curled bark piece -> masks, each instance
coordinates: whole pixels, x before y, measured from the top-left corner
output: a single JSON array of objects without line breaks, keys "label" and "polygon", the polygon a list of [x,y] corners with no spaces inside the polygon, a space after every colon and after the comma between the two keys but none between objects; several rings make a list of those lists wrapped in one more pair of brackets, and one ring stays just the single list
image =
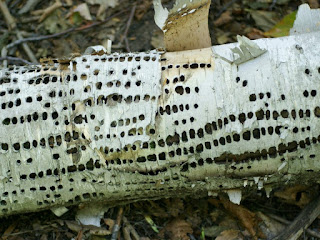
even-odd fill
[{"label": "curled bark piece", "polygon": [[208,15],[211,0],[178,0],[170,12],[166,9],[162,7],[160,0],[156,1],[154,1],[155,13],[155,21],[159,27],[163,30],[166,50],[170,52],[197,49],[209,47],[211,46],[211,41],[208,26]]}]

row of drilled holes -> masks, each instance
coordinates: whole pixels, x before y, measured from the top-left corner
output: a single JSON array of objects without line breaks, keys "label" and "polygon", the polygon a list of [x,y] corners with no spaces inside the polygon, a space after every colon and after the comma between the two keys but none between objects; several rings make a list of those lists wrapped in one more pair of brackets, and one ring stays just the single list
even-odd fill
[{"label": "row of drilled holes", "polygon": [[[191,91],[189,87],[182,88],[184,87],[182,86],[178,86],[176,87],[175,88],[175,92],[180,95],[181,95],[185,94],[183,93],[190,94]],[[170,93],[168,92],[170,92],[168,88],[165,88],[165,93],[168,94]],[[199,88],[197,87],[195,87],[195,92],[197,93],[199,92]]]},{"label": "row of drilled holes", "polygon": [[[305,111],[301,109],[297,112],[296,110],[292,110],[289,114],[289,111],[285,109],[280,111],[280,114],[277,110],[272,112],[272,118],[277,121],[280,116],[284,118],[289,118],[291,113],[292,118],[295,119],[297,118],[297,114],[300,118],[309,117],[311,117],[311,111],[307,108]],[[261,109],[254,113],[252,112],[247,113],[249,114],[241,113],[238,115],[238,119],[242,124],[246,121],[247,117],[248,119],[252,119],[255,115],[258,121],[259,120],[263,120],[265,116],[268,121],[271,117],[271,111],[269,110],[264,111]],[[228,118],[223,118],[225,119],[218,119],[217,122],[213,122],[214,129],[216,130],[217,128],[217,124],[220,129],[221,129],[223,125],[227,125],[229,122]],[[320,107],[315,107],[314,112],[315,116],[319,118],[320,116]],[[235,122],[236,120],[236,116],[230,114],[229,118],[231,122]]]},{"label": "row of drilled holes", "polygon": [[[100,192],[99,194],[95,192],[91,193],[83,193],[82,195],[82,199],[85,200],[89,199],[93,197],[104,197],[104,193]],[[158,187],[152,188],[148,187],[143,190],[141,189],[138,190],[145,192],[146,191],[164,191],[165,189],[165,188],[156,188]],[[51,203],[47,200],[42,201],[44,202],[37,201],[37,204],[41,206],[43,203],[48,204],[54,203],[56,201],[52,200]],[[77,202],[81,201],[81,197],[78,195],[73,198]],[[8,204],[5,200],[0,201],[0,205],[5,206]],[[41,191],[46,191],[46,187],[44,186],[40,186],[39,189]],[[56,198],[60,198],[62,194],[54,194],[53,197]],[[174,188],[169,186],[166,190],[170,190],[170,191],[174,190]],[[55,191],[55,186],[51,186],[50,189],[51,191]],[[33,187],[34,188],[30,188],[30,191],[33,192],[37,190],[37,189]],[[3,207],[2,212],[8,212],[8,209],[4,208]],[[50,194],[46,194],[46,198],[51,198]],[[74,200],[70,199],[68,203],[72,204]],[[18,203],[18,200],[14,200],[13,203],[16,204]],[[59,185],[58,188],[62,190],[62,185]],[[21,193],[23,193],[26,191],[22,188]],[[132,195],[128,194],[127,193],[126,197],[130,197]],[[150,184],[148,185],[152,184],[147,182],[142,182],[145,184]],[[72,192],[74,188],[70,188],[69,191]],[[125,191],[127,192],[131,192],[131,190],[129,189]],[[118,191],[114,191],[114,193],[118,193]],[[16,191],[12,191],[15,192],[14,194],[16,196]],[[8,194],[8,192],[6,192],[6,197]],[[177,179],[173,179],[171,180],[175,180]]]},{"label": "row of drilled holes", "polygon": [[[130,138],[130,136],[134,136],[139,135],[137,136],[143,135],[143,128],[141,127],[139,128],[131,128],[130,131],[129,129],[127,134]],[[107,134],[106,137],[108,139],[112,138],[111,137],[115,138],[119,137],[123,138],[126,135],[124,131],[122,131],[119,135],[119,136],[115,134],[111,135],[112,134]],[[98,136],[96,135],[94,135],[94,138],[97,142],[100,139],[104,139],[104,138],[102,134]],[[155,130],[154,129],[150,129],[149,132],[151,134],[155,134]]]},{"label": "row of drilled holes", "polygon": [[[242,86],[245,87],[247,86],[248,82],[247,80],[243,80],[242,82]],[[236,82],[239,83],[241,81],[240,77],[236,77]],[[270,95],[271,97],[271,95],[268,91],[267,93],[268,97]]]},{"label": "row of drilled holes", "polygon": [[[106,86],[110,88],[114,86],[117,87],[121,87],[122,82],[118,80],[116,81],[111,81],[107,82]],[[102,82],[98,82],[95,84],[97,89],[100,90],[101,90],[102,86]],[[127,81],[125,84],[125,88],[127,89],[131,87],[131,81]],[[91,91],[91,87],[89,85],[84,88],[84,92],[89,92]],[[138,79],[135,83],[135,85],[139,87],[140,85],[141,87],[141,81],[139,80]]]},{"label": "row of drilled holes", "polygon": [[[187,119],[182,119],[181,122],[182,124],[186,124],[187,123]],[[174,123],[175,125],[179,125],[179,121],[177,120],[175,120]],[[193,122],[194,122],[195,119],[192,117],[190,119],[191,124]]]},{"label": "row of drilled holes", "polygon": [[[249,96],[249,100],[252,101],[256,101],[257,97],[256,94],[252,94]],[[265,94],[263,93],[259,93],[258,95],[261,100],[264,98]],[[269,99],[271,96],[271,95],[268,91],[268,93],[266,93],[266,95]],[[284,95],[283,96],[284,98]]]},{"label": "row of drilled holes", "polygon": [[[156,56],[148,55],[146,56],[127,56],[111,57],[107,57],[95,58],[94,61],[98,61],[101,60],[103,62],[107,61],[110,62],[115,62],[120,61],[118,62],[123,62],[128,61],[126,62],[136,61],[138,62],[142,60],[147,61],[151,61],[149,60],[155,61],[157,60]],[[85,56],[82,58],[82,62],[87,62],[87,58]]]},{"label": "row of drilled holes", "polygon": [[[204,138],[204,132],[201,127],[197,132],[193,129],[189,129],[189,134],[185,131],[181,133],[181,138],[179,134],[172,135],[174,136],[169,135],[166,139],[166,141],[162,140],[157,141],[160,147],[165,147],[165,145],[172,146],[175,142],[175,144],[179,145],[180,139],[184,142],[188,142],[188,136],[192,139],[196,138],[196,133],[199,138]],[[271,126],[267,128],[256,128],[251,131],[245,131],[242,136],[243,140],[249,141],[251,138],[251,133],[253,138],[260,139],[261,135],[266,135],[267,131],[269,135],[273,135],[273,133],[280,135],[282,126],[278,126],[274,127]],[[238,142],[240,141],[241,136],[238,134],[234,134],[231,136],[221,137],[219,140],[215,139],[212,143],[208,142],[205,142],[205,149],[211,149],[211,145],[213,142],[213,146],[217,147],[219,144],[224,145],[227,143],[231,143],[233,138],[233,141]],[[212,131],[218,129],[217,125],[215,122],[211,123],[207,123],[204,129],[207,134],[212,134]],[[203,151],[203,144],[198,144],[195,151],[192,146],[189,150],[190,154],[195,152],[200,153]],[[148,143],[143,143],[142,148],[148,148]],[[222,121],[218,121],[218,126],[222,129]],[[170,157],[174,157],[174,151],[168,154]],[[297,128],[294,128],[292,132],[297,133]],[[181,148],[179,153],[179,149],[177,154],[181,156]],[[155,142],[153,142],[152,148],[155,148]],[[185,154],[189,154],[187,150],[184,150]],[[110,151],[105,151],[106,155]],[[310,130],[309,126],[305,129]],[[161,159],[161,160],[165,160],[165,157]],[[304,128],[301,129],[304,131]],[[134,150],[137,148],[133,149]]]},{"label": "row of drilled holes", "polygon": [[[278,154],[282,157],[286,151],[291,152],[295,151],[299,148],[297,147],[304,148],[308,145],[311,145],[310,139],[306,138],[305,140],[297,141],[290,142],[286,145],[287,144],[282,143],[278,145],[278,149],[275,147],[270,147],[269,150],[264,149],[260,151],[260,150],[253,152],[236,155],[232,154],[224,154],[219,157],[215,157],[214,159],[210,158],[206,158],[205,160],[201,158],[197,162],[187,163],[183,164],[181,171],[184,172],[188,171],[188,167],[195,168],[198,166],[196,165],[203,166],[204,164],[204,160],[207,164],[211,164],[214,162],[218,164],[226,164],[234,162],[238,163],[247,163],[250,161],[259,160],[263,159],[266,160],[269,158],[276,158]],[[317,138],[312,138],[312,143],[315,144],[320,141],[320,134]],[[317,156],[313,154],[310,154],[309,157],[313,159]],[[234,171],[238,168],[235,166],[230,166]],[[242,165],[239,169],[240,170],[244,169]],[[250,165],[246,167],[249,169],[252,167]],[[285,161],[285,158],[282,158],[281,161]]]},{"label": "row of drilled holes", "polygon": [[[219,144],[224,145],[227,143],[232,143],[232,137],[234,141],[237,142],[241,141],[241,136],[238,134],[233,134],[233,136],[222,137],[218,140],[214,139],[212,143],[206,141],[204,145],[202,143],[198,144],[195,148],[191,146],[189,149],[184,148],[183,154],[181,149],[180,147],[176,151],[171,151],[167,154],[172,158],[176,155],[181,156],[182,154],[188,155],[190,153],[202,153],[204,150],[204,146],[207,150],[212,148],[211,144],[217,147]],[[172,136],[168,136],[165,142],[160,139],[158,143],[160,147],[165,147],[165,143],[167,146],[171,146],[174,144],[179,145],[181,139],[182,142],[188,142],[187,132],[185,131],[181,133],[181,138],[178,133]],[[266,135],[266,128],[257,128],[252,131],[252,136],[256,139],[260,139],[260,135]],[[157,160],[157,155],[153,154],[146,157],[142,156],[137,159],[138,162],[155,161]],[[268,127],[268,132],[271,136],[274,132],[280,136],[280,130],[282,126],[274,127]],[[242,138],[247,141],[249,141],[251,137],[251,131],[247,131],[243,133]],[[189,138],[194,139],[196,135],[195,130],[191,129],[189,131]],[[204,135],[204,130],[200,128],[197,132],[197,136],[202,139]],[[166,160],[166,154],[167,153],[163,152],[159,154],[159,160]],[[149,144],[146,142],[142,144],[142,148],[147,149]],[[153,146],[149,148],[155,148],[155,142],[153,142]],[[206,133],[211,132],[212,134],[211,130]],[[205,128],[208,129],[208,127]]]},{"label": "row of drilled holes", "polygon": [[0,78],[0,85],[8,83],[11,83],[11,79],[12,81],[13,83],[17,83],[18,81],[18,79],[17,78],[9,79],[11,78],[5,77],[4,78]]},{"label": "row of drilled holes", "polygon": [[[14,90],[12,89],[8,89],[7,92],[9,94],[15,94],[13,93],[17,94],[20,93],[20,89],[18,88]],[[1,91],[0,93],[0,97],[3,96],[7,95],[6,94],[6,91]]]},{"label": "row of drilled holes", "polygon": [[[81,164],[77,166],[75,165],[69,166],[66,168],[62,168],[60,171],[58,168],[52,169],[47,169],[45,172],[41,171],[37,173],[30,173],[29,175],[25,174],[20,175],[20,179],[22,180],[26,180],[28,178],[31,180],[33,180],[37,178],[42,178],[46,176],[58,176],[61,174],[71,173],[79,171],[80,172],[85,171],[86,169],[90,171],[94,170],[96,167],[97,169],[101,168],[101,166],[98,159],[93,164],[93,159],[91,159],[86,163],[86,167],[84,164]],[[73,182],[74,181],[71,177],[69,182]],[[82,181],[84,182],[87,180],[83,179]],[[19,161],[21,160],[16,160]]]},{"label": "row of drilled holes", "polygon": [[47,84],[51,81],[52,82],[54,83],[58,81],[58,77],[57,76],[53,76],[47,75],[45,76],[43,76],[35,78],[28,80],[28,84],[32,85],[35,84],[37,85],[42,83]]},{"label": "row of drilled holes", "polygon": [[[46,146],[46,142],[45,138],[42,138],[38,141],[35,140],[31,141],[27,141],[23,143],[14,143],[12,146],[15,151],[20,151],[21,147],[27,150],[31,149],[32,145],[35,149],[38,145],[41,147],[45,148]],[[57,137],[52,136],[48,137],[47,143],[50,148],[54,148],[55,145],[59,146],[61,145],[63,140],[61,135],[55,136]],[[64,137],[64,141],[69,142],[73,139],[74,140],[78,140],[79,138],[79,133],[75,131],[73,131],[72,136],[70,132],[66,132]],[[0,146],[1,146],[1,150],[6,151],[10,150],[9,149],[9,145],[6,143],[1,143]],[[59,157],[55,157],[54,153],[52,158],[56,159]],[[85,137],[82,133],[82,138],[85,139]],[[86,150],[82,147],[81,146],[82,150]],[[17,163],[20,164],[21,162]]]},{"label": "row of drilled holes", "polygon": [[[11,108],[15,105],[16,107],[21,106],[22,102],[20,98],[16,99],[15,103],[11,102],[13,101],[10,101],[6,103],[2,103],[1,106],[2,109],[6,109],[6,107]],[[26,104],[27,103],[32,103],[33,100],[31,96],[30,96],[25,99]],[[50,98],[51,97],[55,97],[55,91],[53,91],[49,93]],[[41,102],[43,98],[41,97],[43,96],[37,96],[36,99],[39,102]],[[49,102],[44,104],[44,107],[49,108],[51,104]],[[62,91],[60,91],[59,94],[60,97],[62,97]],[[66,93],[65,94],[66,96]]]},{"label": "row of drilled holes", "polygon": [[[183,105],[179,105],[179,107],[175,105],[174,104],[171,108],[168,104],[164,109],[160,106],[159,111],[160,115],[162,115],[166,112],[169,116],[171,114],[171,110],[174,113],[178,112],[178,110],[183,111],[184,109]],[[269,120],[271,116],[271,111],[269,110],[268,109],[265,113],[262,109],[258,111],[255,114],[258,120],[263,120],[265,116],[267,120]],[[279,116],[280,116],[284,118],[288,118],[290,114],[288,110],[281,110],[280,114],[276,111],[272,111],[272,119],[277,120]],[[217,122],[213,122],[214,128],[214,130],[216,130],[218,125],[220,129],[221,129],[223,125],[227,125],[230,121],[226,118],[222,119],[218,119]],[[239,114],[238,119],[242,124],[246,121],[246,118],[250,119],[255,115],[251,112],[249,112],[246,117],[246,114],[244,113]],[[305,110],[305,113],[301,108],[298,112],[299,117],[303,119],[304,116],[309,117],[311,116],[311,112],[309,109]],[[320,117],[320,107],[316,107],[314,110],[315,116]],[[291,113],[292,118],[296,120],[297,114],[296,110],[292,110]],[[229,118],[231,122],[235,122],[236,121],[236,117],[234,115],[230,115]],[[185,107],[186,110],[189,110],[189,106],[188,103]],[[198,107],[197,103],[193,106],[198,109]]]},{"label": "row of drilled holes", "polygon": [[[189,69],[205,68],[211,68],[211,64],[199,63],[191,63],[191,64],[175,65],[175,68],[179,68],[181,67],[187,69],[191,68]],[[167,69],[172,69],[174,66],[170,64],[171,65],[163,66],[162,66],[161,70],[163,71]]]},{"label": "row of drilled holes", "polygon": [[[317,95],[317,91],[315,90],[311,90],[310,93],[311,96],[314,97]],[[303,93],[304,98],[305,97],[308,97],[309,95],[309,93],[306,89]]]},{"label": "row of drilled holes", "polygon": [[[124,120],[125,119],[120,119],[117,121],[112,121],[110,125],[110,127],[114,128],[118,126],[119,127],[121,127],[125,125],[126,126],[130,125],[130,120],[131,119],[127,118]],[[137,117],[133,117],[131,121],[133,122],[131,123],[137,123],[137,119],[139,119],[141,121],[142,121],[146,118],[145,117],[142,113],[138,118]]]},{"label": "row of drilled holes", "polygon": [[[35,111],[32,115],[30,114],[26,116],[21,116],[20,119],[20,123],[22,124],[26,121],[30,123],[32,121],[38,121],[40,118],[39,114],[36,112]],[[14,124],[14,125],[19,123],[19,121],[17,117],[12,117],[14,118],[5,118],[2,122],[3,125],[7,125]],[[50,114],[53,120],[57,119],[59,116],[58,112],[54,112]],[[42,120],[48,120],[48,114],[47,112],[43,112],[41,115]]]},{"label": "row of drilled holes", "polygon": [[[181,111],[187,110],[188,111],[190,109],[189,104],[186,104],[185,106],[182,104],[178,105],[180,106],[175,105],[174,104],[171,108],[170,105],[166,105],[165,108],[161,107],[160,106],[159,111],[160,115],[164,115],[162,114],[166,113],[169,115],[170,115],[172,111],[172,113],[176,113],[180,110]],[[198,108],[198,104],[194,104],[194,108],[196,109]]]},{"label": "row of drilled holes", "polygon": [[[174,143],[178,145],[180,141],[180,138],[184,142],[188,141],[188,135],[186,131],[182,131],[181,138],[180,135],[176,133],[174,136],[169,135],[166,140],[160,139],[157,144],[161,147],[165,147],[167,145],[171,147]],[[201,127],[197,132],[193,129],[189,129],[189,138],[194,139],[197,135],[200,139],[204,137],[204,132]],[[213,130],[217,130],[218,128],[216,122],[211,123],[207,123],[204,129],[207,134],[212,134]],[[213,143],[214,146],[218,146],[220,141],[220,144],[225,145],[225,142],[231,143],[231,136],[227,136],[226,138],[223,137],[218,140],[214,140]],[[270,136],[274,132],[280,136],[280,129],[283,127],[281,126],[274,127],[276,128],[270,127],[267,129]],[[254,139],[260,137],[260,130],[254,128],[253,133]],[[250,135],[249,130],[242,135],[245,140],[250,140]],[[233,137],[234,141],[240,141],[240,134],[234,134]],[[203,144],[199,144],[197,148],[198,148],[197,152],[201,152],[203,148]],[[211,149],[211,143],[206,141],[205,146],[207,149]],[[104,152],[107,154],[114,151],[112,149],[105,148]],[[156,144],[154,141],[150,143],[150,148],[156,148]],[[261,134],[264,135],[266,134],[266,128],[261,128]],[[218,126],[222,129],[222,122],[218,121]],[[131,148],[133,150],[137,150],[137,148],[134,144]],[[128,152],[128,147],[125,145],[124,150]],[[151,129],[151,134],[155,133],[155,129]],[[194,153],[193,147],[191,147],[190,153]],[[147,146],[147,143],[143,143],[142,147]],[[187,150],[185,150],[185,154],[189,154]],[[173,155],[175,154],[170,154]]]},{"label": "row of drilled holes", "polygon": [[[184,75],[180,75],[178,79],[178,77],[173,78],[172,82],[175,83],[173,84],[180,82],[178,81],[183,82],[185,81],[185,76]],[[166,79],[166,84],[169,84],[170,82],[170,80],[168,79]]]},{"label": "row of drilled holes", "polygon": [[[114,94],[113,94],[106,96],[102,95],[98,96],[97,101],[97,105],[108,104],[108,105],[110,104],[111,106],[116,103],[121,103],[124,99],[125,103],[129,104],[133,102],[137,103],[141,100],[141,96],[139,95],[134,96],[129,96],[123,99],[122,95]],[[154,96],[144,95],[143,100],[145,101],[149,101],[151,97],[151,101],[155,101],[156,99],[156,97]],[[93,104],[91,103],[87,104],[90,106]]]}]

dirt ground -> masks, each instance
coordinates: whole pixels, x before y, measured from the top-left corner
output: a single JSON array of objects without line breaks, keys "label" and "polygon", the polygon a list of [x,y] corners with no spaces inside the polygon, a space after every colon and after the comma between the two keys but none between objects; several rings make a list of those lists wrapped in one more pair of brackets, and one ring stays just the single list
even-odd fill
[{"label": "dirt ground", "polygon": [[[166,199],[155,201],[139,202],[109,209],[105,214],[100,228],[81,226],[75,220],[75,213],[79,206],[74,207],[61,217],[57,217],[50,211],[35,213],[16,215],[0,220],[0,239],[39,239],[43,240],[50,239],[145,239],[202,239],[270,239],[279,233],[300,213],[302,208],[317,195],[317,187],[294,186],[287,188],[274,190],[268,198],[265,190],[258,190],[244,196],[240,206],[231,204],[222,193],[218,198],[190,199]],[[162,32],[155,24],[153,18],[154,14],[152,0],[111,0],[107,1],[91,0],[82,1],[76,0],[38,0],[36,5],[28,8],[26,0],[5,0],[6,4],[13,19],[9,23],[2,9],[0,16],[0,50],[13,43],[5,55],[0,56],[1,62],[7,60],[9,64],[21,65],[39,62],[41,58],[59,58],[73,54],[82,54],[87,47],[94,45],[107,45],[107,39],[112,39],[112,52],[139,52],[164,47]],[[209,26],[213,45],[222,44],[236,41],[236,35],[244,35],[252,39],[285,36],[293,22],[295,12],[300,4],[308,2],[313,9],[320,6],[319,1],[283,0],[212,0],[209,18]],[[320,239],[320,221],[316,220],[300,239]],[[121,228],[117,237],[113,238],[114,225],[121,216]],[[29,52],[21,44],[17,44],[17,31],[26,40]],[[170,8],[174,1],[164,0],[163,5]],[[286,21],[279,22],[286,16]]]}]

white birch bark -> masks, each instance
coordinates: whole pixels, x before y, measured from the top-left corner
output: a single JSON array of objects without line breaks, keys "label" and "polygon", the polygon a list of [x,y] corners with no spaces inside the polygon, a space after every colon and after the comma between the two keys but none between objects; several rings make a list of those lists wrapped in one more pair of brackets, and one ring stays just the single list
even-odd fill
[{"label": "white birch bark", "polygon": [[210,48],[163,54],[159,52],[100,55],[86,55],[65,61],[56,61],[35,67],[14,67],[0,71],[0,197],[0,216],[76,204],[80,202],[103,201],[109,204],[174,196],[201,196],[229,190],[231,199],[239,203],[238,189],[270,187],[290,182],[317,183],[320,166],[319,162],[320,120],[319,88],[320,84],[320,31],[315,31],[277,39],[262,39],[254,41],[239,37],[239,42]]}]

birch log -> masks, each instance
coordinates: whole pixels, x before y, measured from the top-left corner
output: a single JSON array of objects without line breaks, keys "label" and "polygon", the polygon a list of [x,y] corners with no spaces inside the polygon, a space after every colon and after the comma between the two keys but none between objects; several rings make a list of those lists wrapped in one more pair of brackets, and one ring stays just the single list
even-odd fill
[{"label": "birch log", "polygon": [[77,204],[81,202],[102,201],[110,204],[175,196],[202,196],[228,190],[233,201],[238,202],[240,190],[250,187],[262,189],[289,182],[318,183],[320,167],[319,159],[320,147],[320,31],[314,31],[277,39],[263,39],[252,41],[240,36],[237,43],[196,50],[167,53],[153,51],[144,53],[85,55],[67,60],[53,60],[38,66],[12,67],[0,71],[0,198],[0,216]]}]

